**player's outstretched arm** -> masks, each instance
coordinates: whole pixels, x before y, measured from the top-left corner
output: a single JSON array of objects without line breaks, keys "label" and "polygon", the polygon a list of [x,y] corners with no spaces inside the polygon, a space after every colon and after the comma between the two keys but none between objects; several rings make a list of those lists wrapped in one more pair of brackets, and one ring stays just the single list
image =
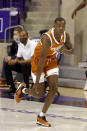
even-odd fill
[{"label": "player's outstretched arm", "polygon": [[87,0],[85,0],[73,11],[72,15],[72,19],[76,16],[77,12],[78,11],[83,8],[87,5]]}]

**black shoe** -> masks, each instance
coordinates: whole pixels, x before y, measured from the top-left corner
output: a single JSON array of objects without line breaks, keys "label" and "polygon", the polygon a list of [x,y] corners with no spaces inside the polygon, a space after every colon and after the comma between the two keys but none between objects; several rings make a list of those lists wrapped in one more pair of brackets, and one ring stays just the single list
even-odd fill
[{"label": "black shoe", "polygon": [[15,89],[9,88],[9,90],[7,92],[8,94],[13,93],[17,92],[16,91],[16,87]]}]

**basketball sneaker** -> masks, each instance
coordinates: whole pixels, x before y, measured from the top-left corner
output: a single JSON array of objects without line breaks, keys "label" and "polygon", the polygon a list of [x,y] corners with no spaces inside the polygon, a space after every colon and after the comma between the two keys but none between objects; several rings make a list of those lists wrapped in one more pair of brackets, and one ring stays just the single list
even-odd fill
[{"label": "basketball sneaker", "polygon": [[16,95],[15,93],[14,98],[18,104],[22,99],[24,95],[25,97],[25,95],[22,91],[25,87],[26,89],[26,84],[25,83],[21,83],[18,87],[16,91]]},{"label": "basketball sneaker", "polygon": [[37,120],[37,124],[40,125],[48,127],[51,127],[51,124],[47,121],[45,116],[42,117],[38,115]]}]

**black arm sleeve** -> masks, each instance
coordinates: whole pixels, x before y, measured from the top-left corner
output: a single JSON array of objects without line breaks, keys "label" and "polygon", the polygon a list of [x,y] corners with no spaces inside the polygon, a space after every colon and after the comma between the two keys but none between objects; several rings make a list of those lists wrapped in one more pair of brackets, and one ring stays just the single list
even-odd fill
[{"label": "black arm sleeve", "polygon": [[10,56],[14,57],[17,53],[18,49],[18,44],[14,41],[13,41],[9,51],[9,56]]}]

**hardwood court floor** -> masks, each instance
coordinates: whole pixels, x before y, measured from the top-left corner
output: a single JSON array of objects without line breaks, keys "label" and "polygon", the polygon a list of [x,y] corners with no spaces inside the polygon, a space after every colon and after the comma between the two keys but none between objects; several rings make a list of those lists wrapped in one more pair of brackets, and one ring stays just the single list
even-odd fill
[{"label": "hardwood court floor", "polygon": [[79,89],[65,88],[61,87],[60,86],[59,91],[61,95],[62,96],[58,96],[56,95],[53,103],[49,109],[47,113],[47,120],[51,123],[52,127],[48,128],[46,127],[38,126],[36,123],[37,116],[38,114],[41,110],[43,106],[43,104],[44,98],[39,101],[39,100],[27,97],[18,104],[14,101],[13,96],[13,94],[11,95],[4,94],[5,90],[5,88],[3,89],[2,87],[0,90],[0,131],[78,131],[87,131],[87,111],[86,96],[87,92],[82,90],[83,89]]}]

